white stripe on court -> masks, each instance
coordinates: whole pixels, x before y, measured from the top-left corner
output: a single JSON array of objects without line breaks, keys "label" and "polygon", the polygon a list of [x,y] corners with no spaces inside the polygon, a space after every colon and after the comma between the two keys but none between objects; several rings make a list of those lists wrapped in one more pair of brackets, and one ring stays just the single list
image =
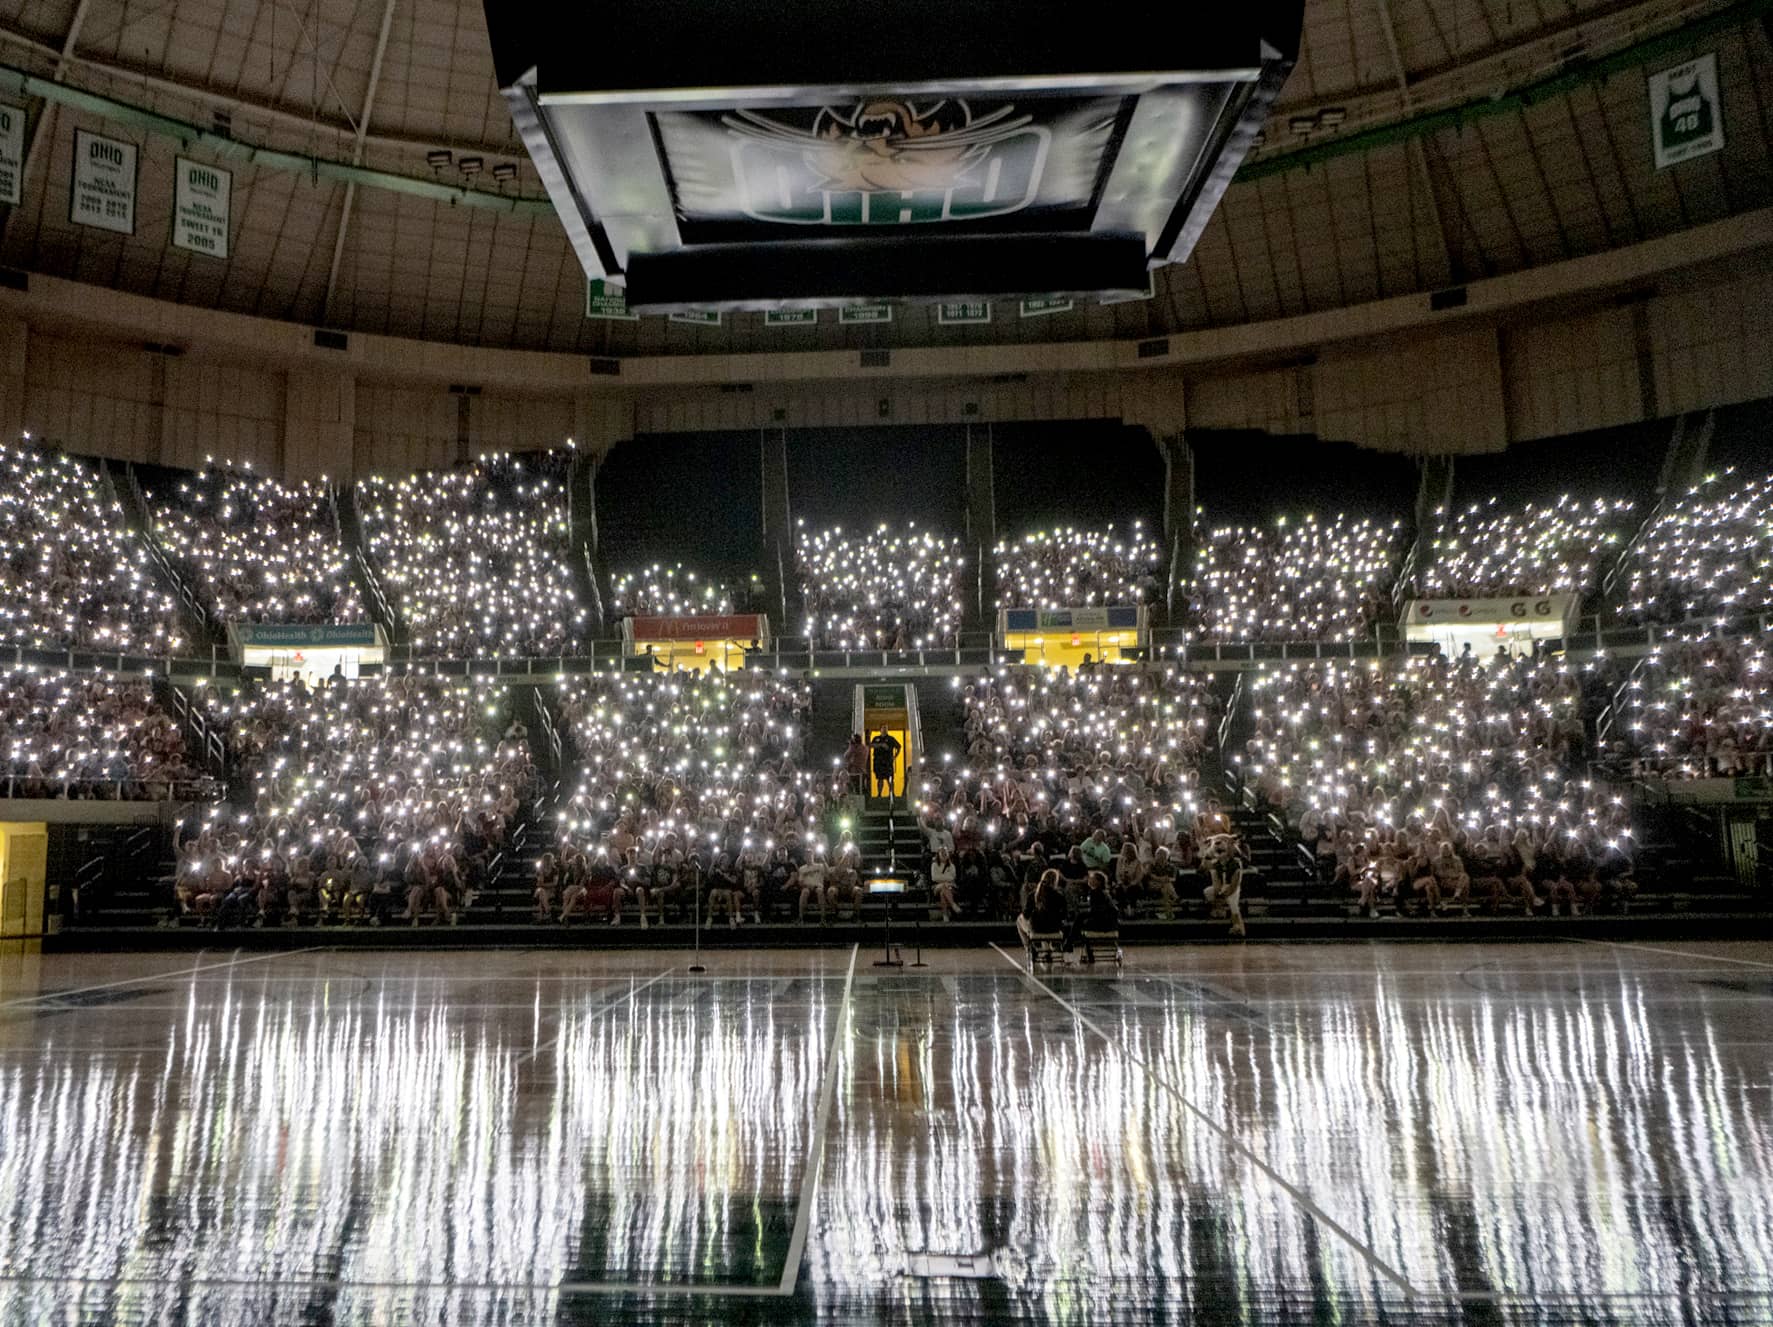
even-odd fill
[{"label": "white stripe on court", "polygon": [[1729,956],[1697,953],[1692,951],[1630,942],[1617,942],[1577,937],[1570,937],[1580,943],[1671,955],[1695,960],[1744,966],[1773,970],[1773,962],[1735,958]]},{"label": "white stripe on court", "polygon": [[837,1018],[832,1033],[832,1042],[815,1116],[814,1132],[779,1290],[779,1295],[790,1296],[794,1293],[810,1229],[810,1221],[821,1171],[827,1131],[833,1106],[843,1033],[849,1016],[855,971],[860,943],[853,946]]},{"label": "white stripe on court", "polygon": [[[608,993],[607,998],[598,999],[587,1008],[573,1012],[589,1015],[604,1011],[626,998],[630,998],[661,981],[677,970],[673,967],[660,972],[638,986],[631,985],[623,989]],[[516,1066],[525,1065],[558,1044],[561,1035],[557,1032],[555,1036],[531,1049],[515,1061]],[[612,983],[618,983],[621,979],[617,977],[610,979]]]},{"label": "white stripe on court", "polygon": [[1301,1189],[1288,1180],[1205,1111],[1186,1097],[1179,1088],[1155,1071],[1147,1061],[1128,1049],[1074,1005],[1023,967],[1020,961],[994,942],[991,946],[1026,982],[1050,996],[1082,1025],[1118,1049],[1145,1072],[1149,1079],[1169,1093],[1188,1111],[1222,1139],[1229,1149],[1243,1157],[1286,1192],[1313,1217],[1357,1251],[1371,1267],[1413,1297],[1420,1294],[1406,1278],[1319,1206]]},{"label": "white stripe on court", "polygon": [[0,1009],[12,1008],[70,996],[146,983],[169,980],[215,970],[243,966],[247,964],[320,951],[331,946],[312,946],[293,950],[282,950],[167,972],[151,974],[83,987],[47,992],[16,998],[0,1004]]}]

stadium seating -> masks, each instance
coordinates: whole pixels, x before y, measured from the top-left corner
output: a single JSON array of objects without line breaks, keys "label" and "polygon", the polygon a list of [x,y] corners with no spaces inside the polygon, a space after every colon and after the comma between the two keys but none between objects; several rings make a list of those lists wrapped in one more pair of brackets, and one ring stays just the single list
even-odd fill
[{"label": "stadium seating", "polygon": [[175,599],[156,584],[148,549],[124,530],[116,504],[105,492],[102,477],[90,466],[58,452],[26,443],[0,443],[0,643],[47,648],[83,647],[112,652],[162,655],[180,652],[186,644]]},{"label": "stadium seating", "polygon": [[1598,498],[1583,502],[1567,495],[1547,504],[1504,505],[1496,497],[1454,513],[1438,513],[1431,540],[1431,556],[1417,569],[1415,589],[1424,597],[1441,598],[1589,592],[1624,546],[1636,504],[1630,500]]},{"label": "stadium seating", "polygon": [[1190,610],[1199,638],[1210,641],[1301,641],[1361,639],[1370,635],[1374,623],[1390,606],[1388,597],[1401,549],[1402,521],[1384,523],[1341,516],[1322,521],[1310,514],[1297,518],[1281,517],[1269,526],[1230,525],[1198,530],[1195,565],[1186,587]]},{"label": "stadium seating", "polygon": [[1162,567],[1162,548],[1138,520],[1123,534],[1111,525],[1101,531],[1067,526],[1025,535],[1020,539],[1000,542],[994,551],[997,567],[997,606],[1001,609],[1141,604],[1157,598]]},{"label": "stadium seating", "polygon": [[1773,775],[1773,632],[1741,636],[1729,633],[1668,641],[1642,662],[1625,686],[1621,699],[1620,732],[1635,775],[1672,779]]},{"label": "stadium seating", "polygon": [[1773,474],[1747,478],[1728,470],[1667,504],[1632,551],[1626,610],[1635,621],[1670,623],[1715,615],[1727,617],[1773,613]]},{"label": "stadium seating", "polygon": [[149,495],[155,534],[181,578],[192,587],[214,615],[225,622],[353,623],[368,620],[350,573],[327,487],[310,481],[290,485],[221,464],[212,464],[168,492]]},{"label": "stadium seating", "polygon": [[735,612],[736,595],[726,585],[685,568],[681,563],[666,564],[654,563],[644,569],[620,573],[612,578],[610,601],[612,614],[616,616],[666,616],[720,615]]},{"label": "stadium seating", "polygon": [[4,732],[4,795],[9,797],[161,801],[215,796],[213,782],[189,761],[185,740],[176,722],[157,703],[149,680],[102,671],[74,672],[27,666],[0,669],[0,732]]},{"label": "stadium seating", "polygon": [[909,525],[902,530],[884,525],[866,534],[846,534],[840,526],[814,532],[801,527],[795,549],[806,611],[805,633],[820,648],[835,650],[908,650],[954,646],[962,617],[962,580],[966,561],[959,541]]},{"label": "stadium seating", "polygon": [[566,452],[533,456],[493,456],[456,471],[424,473],[397,480],[375,477],[358,482],[357,499],[367,551],[378,568],[415,654],[422,656],[524,655],[545,656],[580,653],[586,644],[588,613],[574,585],[564,475],[571,458]]}]

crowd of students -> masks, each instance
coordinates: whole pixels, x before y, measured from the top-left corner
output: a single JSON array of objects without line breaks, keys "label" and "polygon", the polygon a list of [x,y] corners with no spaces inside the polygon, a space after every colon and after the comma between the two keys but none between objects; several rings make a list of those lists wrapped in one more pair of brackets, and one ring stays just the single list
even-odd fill
[{"label": "crowd of students", "polygon": [[1773,614],[1773,474],[1744,479],[1732,470],[1708,479],[1677,500],[1669,502],[1645,532],[1632,553],[1626,612],[1640,622],[1672,623],[1715,616],[1727,619],[1743,616]]},{"label": "crowd of students", "polygon": [[1505,505],[1496,497],[1453,513],[1437,512],[1428,555],[1416,572],[1416,590],[1425,598],[1457,598],[1589,592],[1625,545],[1636,504],[1630,500],[1599,498],[1584,502],[1565,495],[1552,502]]},{"label": "crowd of students", "polygon": [[1622,751],[1635,775],[1679,779],[1773,775],[1773,631],[1739,635],[1729,632],[1667,641],[1637,666],[1622,690],[1620,712],[1615,730],[1621,734]]},{"label": "crowd of students", "polygon": [[222,622],[360,623],[368,620],[350,571],[327,486],[305,481],[291,485],[213,462],[166,494],[148,493],[154,533],[179,576]]},{"label": "crowd of students", "polygon": [[859,888],[859,853],[840,812],[844,782],[841,768],[812,769],[804,759],[812,693],[806,683],[759,672],[613,673],[561,681],[554,701],[578,782],[562,805],[552,849],[538,863],[534,900],[537,921],[598,921],[619,926],[631,908],[641,924],[670,915],[736,927],[744,920],[760,921],[782,903],[803,921],[829,918],[835,906],[854,906]]},{"label": "crowd of students", "polygon": [[73,672],[28,666],[0,669],[0,724],[3,785],[0,795],[24,798],[163,801],[216,795],[212,780],[191,762],[180,726],[157,704],[149,680],[103,671]]},{"label": "crowd of students", "polygon": [[566,482],[571,453],[551,452],[521,456],[493,455],[460,469],[393,480],[377,477],[358,481],[357,496],[367,551],[379,571],[416,654],[455,657],[482,655],[549,656],[583,653],[590,618],[575,589]]},{"label": "crowd of students", "polygon": [[1401,553],[1402,521],[1386,523],[1340,515],[1324,521],[1309,513],[1302,517],[1280,517],[1270,526],[1236,525],[1198,530],[1195,563],[1186,588],[1194,631],[1208,641],[1339,641],[1369,637],[1381,614],[1390,610],[1389,592]]},{"label": "crowd of students", "polygon": [[796,562],[806,614],[805,633],[819,648],[833,650],[918,650],[955,646],[962,616],[962,587],[967,563],[959,540],[921,530],[912,523],[901,529],[885,525],[864,533],[846,533],[841,526],[812,532],[801,525],[796,542]]},{"label": "crowd of students", "polygon": [[661,616],[674,617],[729,614],[735,611],[736,597],[728,587],[717,580],[702,576],[678,563],[668,564],[654,563],[643,569],[620,573],[612,578],[610,604],[612,616]]},{"label": "crowd of students", "polygon": [[1019,539],[1003,541],[996,546],[997,606],[1001,609],[1031,608],[1046,609],[1102,605],[1126,606],[1150,602],[1158,596],[1163,567],[1163,548],[1139,519],[1123,534],[1112,524],[1101,530],[1066,526],[1026,534]]},{"label": "crowd of students", "polygon": [[106,493],[102,477],[91,465],[28,441],[0,444],[0,644],[47,648],[87,648],[111,652],[163,655],[181,652],[186,643],[176,600],[159,587],[147,547],[125,529],[120,508]]},{"label": "crowd of students", "polygon": [[1373,916],[1383,906],[1424,913],[1518,904],[1530,910],[1626,905],[1634,892],[1635,847],[1624,790],[1588,776],[1588,716],[1604,687],[1602,677],[1547,658],[1452,659],[1439,654],[1396,662],[1299,664],[1259,674],[1251,688],[1254,731],[1232,762],[1259,804],[1285,818],[1313,856],[1322,882]]},{"label": "crowd of students", "polygon": [[1199,788],[1199,756],[1216,738],[1219,703],[1205,678],[1165,664],[1071,669],[1004,668],[957,684],[966,749],[961,759],[939,759],[927,766],[916,789],[927,851],[926,876],[943,917],[1019,917],[1026,933],[1045,934],[1054,918],[1111,929],[1110,919],[1132,909],[1171,918],[1192,884],[1242,932],[1242,917],[1235,891],[1239,850],[1229,816]]},{"label": "crowd of students", "polygon": [[175,891],[179,913],[218,924],[454,922],[489,880],[495,861],[538,790],[524,727],[510,718],[508,692],[497,683],[408,673],[310,684],[300,679],[209,690],[208,710],[250,783],[251,805],[215,804],[179,826]]}]

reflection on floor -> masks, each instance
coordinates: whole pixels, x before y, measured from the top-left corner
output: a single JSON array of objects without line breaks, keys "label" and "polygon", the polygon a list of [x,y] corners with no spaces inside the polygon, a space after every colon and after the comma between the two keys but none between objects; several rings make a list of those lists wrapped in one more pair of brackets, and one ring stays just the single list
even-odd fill
[{"label": "reflection on floor", "polygon": [[703,976],[663,953],[243,954],[42,957],[16,947],[0,952],[0,1323],[799,1322],[1490,1321],[1739,1322],[1773,1319],[1773,945],[1398,945],[1264,946],[1134,951],[1125,967],[1029,977],[999,950],[932,953],[929,969],[878,970],[849,951],[714,954]]}]

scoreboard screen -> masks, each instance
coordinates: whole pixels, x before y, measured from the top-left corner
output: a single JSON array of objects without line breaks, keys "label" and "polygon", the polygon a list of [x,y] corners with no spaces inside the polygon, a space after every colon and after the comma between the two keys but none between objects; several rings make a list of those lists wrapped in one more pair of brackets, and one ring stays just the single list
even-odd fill
[{"label": "scoreboard screen", "polygon": [[972,0],[938,6],[919,0],[786,0],[762,5],[719,0],[621,0],[564,10],[486,3],[500,86],[588,277],[625,287],[629,308],[643,312],[802,307],[887,299],[958,300],[1027,295],[1139,296],[1153,267],[1186,259],[1297,57],[1301,0],[1260,0],[1221,11],[1175,14],[1113,0],[1093,5]]}]

